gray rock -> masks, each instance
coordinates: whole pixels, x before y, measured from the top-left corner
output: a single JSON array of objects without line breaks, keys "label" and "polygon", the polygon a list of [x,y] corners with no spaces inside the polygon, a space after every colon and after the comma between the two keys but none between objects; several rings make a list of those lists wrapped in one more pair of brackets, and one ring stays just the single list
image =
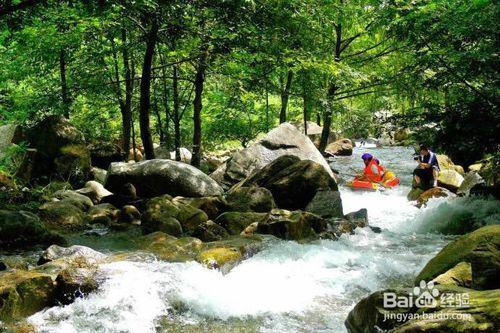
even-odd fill
[{"label": "gray rock", "polygon": [[269,132],[269,133],[257,142],[249,147],[233,154],[228,161],[223,164],[215,171],[210,176],[227,189],[249,176],[254,170],[262,168],[279,157],[285,155],[293,155],[302,160],[311,160],[321,165],[329,175],[333,176],[333,174],[324,158],[309,138],[303,134],[295,127],[289,123],[283,123]]},{"label": "gray rock", "polygon": [[343,212],[342,203],[339,191],[325,190],[317,191],[313,199],[307,206],[305,210],[314,214],[320,216],[324,218],[337,217],[343,217]]},{"label": "gray rock", "polygon": [[322,165],[309,160],[301,160],[297,157],[292,155],[285,155],[278,158],[263,168],[255,172],[237,186],[258,186],[266,188],[271,192],[276,203],[277,207],[290,210],[303,209],[310,203],[318,190],[338,190],[336,182],[332,176],[327,172]]},{"label": "gray rock", "polygon": [[64,200],[71,203],[82,210],[87,211],[90,207],[94,206],[92,201],[89,197],[77,192],[78,191],[68,190],[59,190],[54,193],[53,197],[60,200]]},{"label": "gray rock", "polygon": [[198,169],[190,165],[180,162],[160,159],[142,161],[137,163],[112,163],[108,172],[105,187],[113,192],[117,192],[123,184],[130,183],[134,185],[137,191],[137,196],[150,198],[164,194],[169,194],[175,196],[195,197],[216,196],[222,195],[223,189],[211,178]]},{"label": "gray rock", "polygon": [[106,258],[106,255],[91,248],[84,246],[79,245],[75,245],[68,247],[63,247],[56,245],[52,245],[43,252],[38,261],[39,265],[56,260],[63,258],[70,259],[74,259],[78,257],[84,257],[87,262],[94,264]]}]

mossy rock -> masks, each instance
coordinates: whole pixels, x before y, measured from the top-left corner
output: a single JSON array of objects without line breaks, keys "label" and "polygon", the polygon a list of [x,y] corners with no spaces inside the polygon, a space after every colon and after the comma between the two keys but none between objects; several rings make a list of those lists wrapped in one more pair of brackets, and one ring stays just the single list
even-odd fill
[{"label": "mossy rock", "polygon": [[[399,296],[408,296],[412,289],[403,289],[378,291],[361,300],[348,315],[345,323],[349,333],[374,333],[383,331],[398,333],[426,333],[449,332],[476,333],[480,332],[487,333],[496,333],[499,325],[500,311],[499,301],[500,297],[500,290],[484,291],[477,291],[465,288],[447,285],[435,287],[441,295],[445,293],[460,294],[468,294],[470,300],[469,305],[450,307],[442,307],[439,297],[437,301],[437,306],[433,308],[427,307],[416,308],[418,307],[405,308],[397,307],[393,309],[383,307],[384,292],[392,292]],[[422,313],[433,314],[434,318],[422,318],[401,320],[391,319],[385,315],[407,315],[407,317]],[[448,320],[444,315],[448,315]]]},{"label": "mossy rock", "polygon": [[249,187],[236,187],[230,191],[226,198],[229,210],[243,212],[268,212],[276,207],[272,193],[266,188],[253,186]]},{"label": "mossy rock", "polygon": [[0,210],[0,249],[13,249],[20,248],[24,249],[39,245],[47,246],[53,244],[65,245],[66,243],[65,239],[59,234],[49,230],[45,225],[41,223],[38,217],[34,214],[23,211],[12,211]]},{"label": "mossy rock", "polygon": [[326,230],[327,226],[327,221],[311,213],[299,211],[290,211],[278,209],[274,209],[270,214],[268,220],[264,222],[259,222],[257,229],[258,233],[274,235],[279,238],[289,240],[303,240],[317,238],[317,234]]},{"label": "mossy rock", "polygon": [[177,238],[162,232],[156,232],[142,237],[137,241],[140,249],[154,254],[158,259],[173,262],[180,262],[194,259],[202,248],[203,242],[197,238],[191,237],[187,237]]},{"label": "mossy rock", "polygon": [[243,257],[241,253],[237,248],[225,247],[217,247],[202,251],[196,258],[197,261],[205,265],[210,268],[220,268],[227,265],[233,265],[240,261]]},{"label": "mossy rock", "polygon": [[488,225],[468,234],[464,235],[453,241],[442,249],[433,259],[432,258],[418,275],[415,281],[417,283],[422,280],[429,281],[433,279],[439,275],[444,273],[455,266],[462,261],[469,262],[471,253],[479,244],[484,243],[494,244],[498,248],[500,245],[500,225]]},{"label": "mossy rock", "polygon": [[34,271],[14,271],[1,274],[0,277],[0,320],[8,322],[23,318],[42,310],[46,307],[50,306],[54,304],[55,291],[56,287],[51,275]]},{"label": "mossy rock", "polygon": [[86,222],[85,216],[82,210],[76,206],[71,201],[63,200],[61,201],[49,202],[39,207],[39,216],[43,223],[50,229],[65,232],[81,231],[86,228],[85,220]]},{"label": "mossy rock", "polygon": [[472,283],[472,273],[471,264],[466,262],[460,262],[454,267],[442,274],[441,274],[434,279],[433,280],[434,283],[442,285],[454,285],[462,287],[471,287]]},{"label": "mossy rock", "polygon": [[244,212],[226,212],[219,216],[215,221],[215,222],[223,227],[227,230],[229,234],[234,235],[238,235],[247,227],[251,224],[255,222],[261,222],[266,221],[268,217],[268,213]]},{"label": "mossy rock", "polygon": [[145,206],[145,211],[142,220],[142,224],[146,233],[157,231],[162,231],[178,237],[184,232],[191,235],[197,227],[208,220],[207,214],[202,210],[178,201],[173,201],[171,196],[167,195],[162,196],[153,198],[148,201]]}]

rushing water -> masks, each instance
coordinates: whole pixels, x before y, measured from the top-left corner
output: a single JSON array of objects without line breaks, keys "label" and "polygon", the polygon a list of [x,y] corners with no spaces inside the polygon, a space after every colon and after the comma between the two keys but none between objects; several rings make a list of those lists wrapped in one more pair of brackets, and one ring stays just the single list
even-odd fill
[{"label": "rushing water", "polygon": [[[342,187],[341,191],[345,213],[364,208],[368,208],[370,224],[383,229],[378,235],[367,228],[358,230],[355,235],[344,235],[337,241],[322,240],[308,245],[276,240],[261,252],[243,262],[225,275],[216,270],[210,270],[195,262],[169,263],[152,260],[115,262],[101,266],[103,274],[108,277],[98,291],[67,306],[55,307],[33,315],[29,320],[41,332],[283,332],[345,332],[344,321],[351,308],[363,297],[376,290],[411,282],[416,274],[434,254],[445,245],[449,238],[431,232],[433,223],[447,223],[455,210],[462,211],[475,202],[460,199],[450,202],[445,199],[434,200],[428,207],[419,210],[406,200],[414,164],[411,150],[401,147],[375,149],[355,149],[354,156],[336,159],[333,166],[347,179],[353,174],[353,167],[361,167],[360,155],[367,150],[374,152],[382,162],[401,177],[403,184],[396,189],[382,192],[355,192]],[[500,214],[497,210],[482,212],[488,216]],[[447,215],[440,214],[443,204],[447,210]]]}]

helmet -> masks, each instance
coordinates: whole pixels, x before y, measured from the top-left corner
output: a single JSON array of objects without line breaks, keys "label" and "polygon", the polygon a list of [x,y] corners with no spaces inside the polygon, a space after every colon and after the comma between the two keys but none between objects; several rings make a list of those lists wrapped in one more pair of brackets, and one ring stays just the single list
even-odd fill
[{"label": "helmet", "polygon": [[372,155],[368,153],[364,153],[361,158],[364,160],[368,160],[373,158],[373,157]]}]

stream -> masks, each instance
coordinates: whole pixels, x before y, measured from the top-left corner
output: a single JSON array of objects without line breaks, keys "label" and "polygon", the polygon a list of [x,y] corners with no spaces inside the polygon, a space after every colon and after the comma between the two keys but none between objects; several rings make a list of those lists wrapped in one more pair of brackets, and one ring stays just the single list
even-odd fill
[{"label": "stream", "polygon": [[344,321],[351,308],[362,298],[376,290],[410,284],[419,271],[452,237],[433,232],[435,224],[446,224],[465,215],[480,219],[499,219],[498,201],[466,198],[432,200],[426,208],[418,209],[405,199],[411,184],[411,172],[415,165],[412,159],[412,149],[403,147],[385,148],[356,148],[352,157],[337,157],[332,165],[347,180],[353,172],[351,168],[361,168],[361,154],[368,151],[376,155],[383,164],[400,176],[402,184],[395,189],[382,192],[360,192],[340,187],[345,213],[367,207],[370,225],[380,227],[383,232],[375,233],[368,228],[358,229],[354,235],[343,235],[338,241],[324,240],[306,244],[274,240],[264,250],[245,260],[225,275],[216,270],[210,270],[195,262],[169,263],[146,257],[140,260],[115,262],[101,266],[102,273],[108,278],[97,291],[66,306],[54,307],[35,314],[28,319],[40,332],[134,332],[346,332]]}]

